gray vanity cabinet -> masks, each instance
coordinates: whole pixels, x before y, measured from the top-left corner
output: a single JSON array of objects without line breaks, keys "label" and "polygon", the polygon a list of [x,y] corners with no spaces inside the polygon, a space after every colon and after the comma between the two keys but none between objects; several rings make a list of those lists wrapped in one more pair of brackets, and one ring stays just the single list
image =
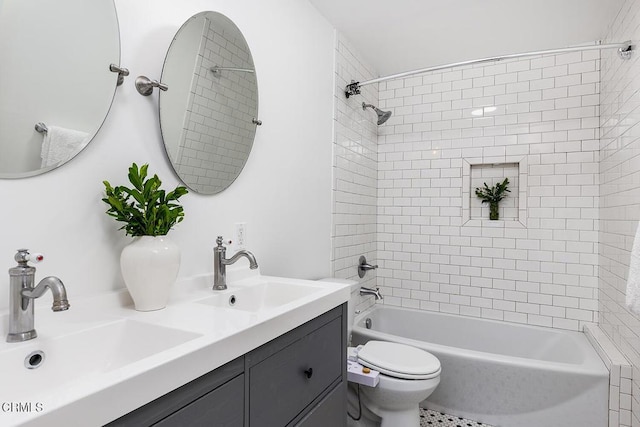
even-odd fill
[{"label": "gray vanity cabinet", "polygon": [[222,426],[229,427],[338,427],[346,425],[346,305],[341,305],[207,374],[110,423],[109,427],[141,427],[145,426],[174,427]]}]

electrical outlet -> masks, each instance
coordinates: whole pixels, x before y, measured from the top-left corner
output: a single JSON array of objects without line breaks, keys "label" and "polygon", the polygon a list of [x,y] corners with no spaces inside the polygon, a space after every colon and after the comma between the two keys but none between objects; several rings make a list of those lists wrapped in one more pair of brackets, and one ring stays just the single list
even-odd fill
[{"label": "electrical outlet", "polygon": [[243,222],[241,223],[235,223],[235,236],[234,242],[238,250],[245,249],[246,245],[246,240],[247,224]]}]

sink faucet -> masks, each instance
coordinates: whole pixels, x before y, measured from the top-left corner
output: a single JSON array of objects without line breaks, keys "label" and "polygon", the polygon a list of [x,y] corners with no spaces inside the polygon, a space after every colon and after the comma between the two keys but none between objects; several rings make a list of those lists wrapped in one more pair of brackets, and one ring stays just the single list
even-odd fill
[{"label": "sink faucet", "polygon": [[223,290],[227,289],[226,280],[226,265],[230,265],[236,262],[239,258],[243,257],[247,258],[250,264],[249,269],[255,269],[259,267],[254,256],[251,252],[245,250],[241,250],[235,253],[231,258],[227,259],[225,258],[226,254],[226,248],[223,244],[223,236],[218,236],[216,240],[217,245],[214,249],[214,281],[213,290]]},{"label": "sink faucet", "polygon": [[53,303],[52,310],[56,312],[67,310],[70,306],[67,299],[66,290],[61,280],[54,276],[50,276],[43,279],[34,288],[36,268],[28,265],[27,261],[38,262],[43,260],[42,255],[30,254],[27,249],[19,249],[14,258],[18,265],[9,269],[10,281],[10,296],[9,331],[6,342],[20,342],[32,339],[37,337],[37,333],[34,327],[34,299],[40,298],[49,288],[53,295]]},{"label": "sink faucet", "polygon": [[361,287],[360,290],[360,295],[373,295],[375,298],[375,300],[382,300],[383,298],[379,288],[374,289],[365,287]]}]

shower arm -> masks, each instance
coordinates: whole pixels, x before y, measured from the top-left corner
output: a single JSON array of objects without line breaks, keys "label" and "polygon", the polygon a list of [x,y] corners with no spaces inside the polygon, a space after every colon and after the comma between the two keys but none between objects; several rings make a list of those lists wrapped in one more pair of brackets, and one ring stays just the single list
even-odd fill
[{"label": "shower arm", "polygon": [[363,86],[424,73],[474,64],[533,56],[591,50],[618,49],[618,56],[622,59],[629,59],[635,47],[630,40],[620,43],[602,44],[599,42],[593,45],[572,47],[519,53],[464,61],[418,69],[373,79],[361,82],[353,80],[345,87],[345,95],[348,99],[351,95],[361,94],[360,88]]}]

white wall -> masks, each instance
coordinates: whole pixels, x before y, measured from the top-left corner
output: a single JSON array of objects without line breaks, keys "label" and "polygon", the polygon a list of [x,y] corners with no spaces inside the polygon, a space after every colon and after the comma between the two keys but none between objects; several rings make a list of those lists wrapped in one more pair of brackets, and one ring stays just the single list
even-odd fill
[{"label": "white wall", "polygon": [[[584,322],[597,322],[598,108],[599,53],[590,51],[514,60],[430,73],[420,76],[380,83],[380,107],[394,111],[386,125],[380,126],[378,144],[378,256],[381,266],[377,278],[386,295],[384,303],[471,316],[568,329],[579,330]],[[503,218],[494,222],[476,215],[474,185],[487,179],[490,186],[510,175],[513,164],[518,163],[518,180],[513,178],[511,210],[517,206],[518,214],[503,210]],[[493,181],[487,177],[474,181],[474,165],[502,165]],[[471,114],[482,107],[493,107],[482,117]]]},{"label": "white wall", "polygon": [[[118,225],[104,214],[102,179],[125,184],[127,168],[133,161],[150,163],[152,172],[158,173],[168,188],[179,184],[164,154],[159,130],[156,92],[150,97],[141,97],[132,84],[137,75],[159,78],[167,47],[180,25],[193,14],[205,10],[219,11],[232,19],[243,32],[253,53],[260,89],[260,118],[265,123],[258,130],[252,153],[242,174],[230,188],[217,196],[188,195],[184,197],[186,219],[170,235],[183,249],[180,277],[212,272],[212,248],[217,234],[231,237],[234,222],[242,221],[248,224],[248,248],[254,252],[264,274],[316,278],[330,274],[330,248],[333,79],[333,29],[308,3],[294,0],[269,0],[221,1],[117,0],[122,42],[122,65],[130,69],[131,75],[119,89],[110,113],[102,129],[89,147],[70,163],[50,173],[29,179],[0,181],[3,208],[0,214],[4,228],[0,238],[0,257],[7,269],[12,267],[15,249],[25,247],[45,253],[47,258],[38,268],[38,279],[50,274],[59,276],[67,286],[72,307],[76,296],[100,293],[123,286],[118,263],[120,251],[130,240],[117,230]],[[8,273],[0,277],[4,292],[0,292],[0,307],[7,307]],[[46,297],[36,304],[49,305]]]},{"label": "white wall", "polygon": [[[602,51],[601,83],[600,151],[601,155],[600,180],[600,239],[599,310],[599,325],[619,348],[633,366],[633,385],[628,381],[618,381],[611,393],[619,391],[623,394],[618,402],[611,402],[611,410],[619,413],[619,426],[640,425],[640,317],[630,312],[625,305],[626,282],[628,277],[630,253],[640,216],[640,58],[637,48],[630,61],[621,61],[615,51]],[[640,3],[636,0],[626,0],[611,25],[605,42],[618,42],[631,39],[640,40]]]}]

